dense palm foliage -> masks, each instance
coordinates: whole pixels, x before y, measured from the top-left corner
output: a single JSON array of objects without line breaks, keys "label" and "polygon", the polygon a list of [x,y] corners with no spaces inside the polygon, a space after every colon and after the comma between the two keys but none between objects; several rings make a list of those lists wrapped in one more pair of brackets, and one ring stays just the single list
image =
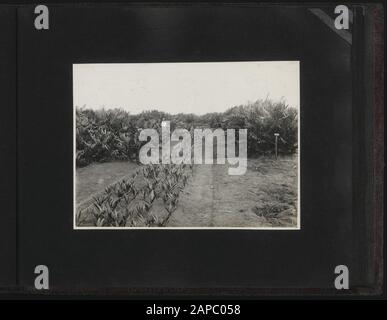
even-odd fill
[{"label": "dense palm foliage", "polygon": [[253,103],[233,107],[222,113],[209,113],[201,116],[181,113],[173,115],[155,110],[143,112],[139,114],[132,115],[120,109],[103,110],[76,109],[76,163],[79,168],[93,162],[104,162],[114,160],[137,160],[138,152],[143,143],[138,140],[140,130],[146,128],[154,128],[160,132],[162,120],[171,120],[171,130],[178,128],[184,128],[189,129],[197,128],[248,129],[248,156],[250,157],[274,152],[274,133],[279,133],[279,139],[278,148],[280,153],[287,154],[294,153],[297,149],[297,131],[298,117],[297,110],[286,105],[283,101],[275,102],[268,100],[259,100]]}]

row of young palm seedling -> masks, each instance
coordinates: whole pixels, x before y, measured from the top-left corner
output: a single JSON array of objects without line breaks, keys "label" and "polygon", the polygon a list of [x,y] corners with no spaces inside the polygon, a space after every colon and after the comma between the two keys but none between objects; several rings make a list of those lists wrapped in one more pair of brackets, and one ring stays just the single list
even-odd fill
[{"label": "row of young palm seedling", "polygon": [[[167,225],[173,213],[177,208],[179,197],[189,178],[192,174],[193,166],[184,164],[178,165],[151,164],[143,166],[136,171],[130,178],[126,178],[108,187],[99,195],[93,198],[91,204],[85,209],[78,211],[76,218],[77,226],[85,225],[86,219],[97,227],[163,227]],[[161,207],[163,212],[159,210],[152,210],[157,202],[157,209]]]}]

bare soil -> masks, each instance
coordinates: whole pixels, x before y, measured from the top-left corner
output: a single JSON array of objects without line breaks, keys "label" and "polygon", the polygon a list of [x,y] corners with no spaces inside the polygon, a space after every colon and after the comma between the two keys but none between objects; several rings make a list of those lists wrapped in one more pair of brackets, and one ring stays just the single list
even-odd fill
[{"label": "bare soil", "polygon": [[173,227],[249,227],[253,228],[260,227],[297,227],[296,205],[297,201],[297,158],[287,157],[276,159],[261,157],[263,158],[248,160],[248,171],[243,175],[230,176],[227,171],[229,165],[195,165],[194,170],[194,175],[180,197],[178,207],[172,216],[168,226]]}]

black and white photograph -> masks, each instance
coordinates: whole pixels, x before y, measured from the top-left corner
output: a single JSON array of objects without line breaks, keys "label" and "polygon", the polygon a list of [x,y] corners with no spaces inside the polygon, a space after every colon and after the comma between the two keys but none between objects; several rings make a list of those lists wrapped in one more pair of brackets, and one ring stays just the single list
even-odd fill
[{"label": "black and white photograph", "polygon": [[209,229],[215,228],[232,229],[300,229],[299,160],[300,147],[299,130],[300,107],[299,61],[247,61],[242,62],[73,64],[74,142],[74,229],[164,228]]}]

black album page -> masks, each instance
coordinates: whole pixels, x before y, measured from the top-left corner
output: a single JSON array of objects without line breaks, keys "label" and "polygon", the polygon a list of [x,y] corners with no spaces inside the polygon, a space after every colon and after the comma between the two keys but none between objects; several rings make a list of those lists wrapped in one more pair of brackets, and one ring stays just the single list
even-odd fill
[{"label": "black album page", "polygon": [[310,295],[377,294],[381,292],[382,266],[382,145],[383,117],[382,72],[382,9],[380,5],[294,4],[156,4],[130,4],[36,5],[0,6],[0,50],[1,86],[5,93],[3,101],[7,116],[1,119],[2,158],[3,180],[0,184],[1,218],[1,265],[0,286],[21,292],[58,294],[187,295],[226,295],[306,294]]}]

